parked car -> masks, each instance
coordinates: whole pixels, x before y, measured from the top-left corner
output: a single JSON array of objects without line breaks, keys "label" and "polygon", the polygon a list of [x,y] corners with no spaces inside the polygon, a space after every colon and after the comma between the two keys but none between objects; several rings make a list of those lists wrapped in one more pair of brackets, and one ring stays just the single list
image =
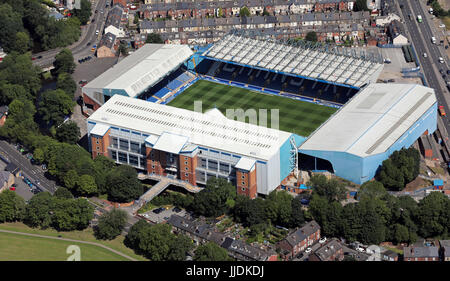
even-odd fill
[{"label": "parked car", "polygon": [[181,209],[177,207],[176,207],[172,209],[174,210],[173,211],[177,213],[181,212]]},{"label": "parked car", "polygon": [[365,252],[364,248],[358,247],[355,249],[359,252]]},{"label": "parked car", "polygon": [[9,188],[11,191],[15,191],[17,189],[13,186],[12,186]]},{"label": "parked car", "polygon": [[305,253],[310,253],[312,250],[309,246],[305,251]]},{"label": "parked car", "polygon": [[438,60],[440,64],[441,62],[443,64],[444,63],[444,59],[441,57],[440,56]]},{"label": "parked car", "polygon": [[327,238],[326,237],[322,237],[319,241],[320,244],[322,244],[326,242],[327,240]]},{"label": "parked car", "polygon": [[427,53],[423,53],[423,57],[426,58],[427,58]]}]

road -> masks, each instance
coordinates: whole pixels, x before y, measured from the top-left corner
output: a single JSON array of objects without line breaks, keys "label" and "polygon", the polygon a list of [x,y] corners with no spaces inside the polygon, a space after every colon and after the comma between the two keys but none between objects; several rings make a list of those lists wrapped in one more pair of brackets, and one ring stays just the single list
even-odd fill
[{"label": "road", "polygon": [[[447,91],[444,88],[444,81],[438,70],[442,68],[445,72],[447,68],[446,64],[440,64],[437,59],[442,56],[437,46],[430,41],[433,34],[430,27],[431,22],[420,4],[418,0],[406,1],[408,0],[400,0],[396,6],[401,11],[400,15],[403,15],[404,23],[409,34],[420,64],[421,70],[424,74],[429,87],[435,89],[435,92],[439,105],[443,105],[446,112],[450,112],[450,98]],[[450,130],[450,123],[446,116],[442,117],[448,132]],[[421,15],[423,19],[423,23],[418,23],[417,19],[417,15]],[[422,55],[425,53],[428,55],[426,58]],[[403,5],[403,9],[400,9],[400,5]],[[408,15],[412,15],[410,20]]]},{"label": "road", "polygon": [[[87,55],[92,46],[87,46],[88,41],[95,45],[101,35],[106,17],[109,7],[105,9],[106,2],[107,0],[99,0],[92,8],[93,12],[90,20],[95,19],[94,23],[81,27],[83,30],[79,40],[67,48],[71,50],[74,56],[86,52],[86,56]],[[33,57],[43,56],[41,57],[43,58],[34,60],[32,64],[42,67],[47,67],[52,65],[55,57],[63,48],[58,48],[34,54],[33,53]],[[94,34],[96,30],[100,31],[99,35]],[[97,8],[98,13],[94,13]],[[108,2],[109,4],[110,0],[108,0]],[[103,10],[103,13],[100,11]]]},{"label": "road", "polygon": [[36,179],[41,182],[37,186],[45,191],[49,191],[52,195],[57,189],[55,182],[48,179],[44,176],[44,172],[40,166],[31,164],[29,159],[28,159],[23,155],[12,145],[2,140],[0,143],[0,151],[4,153],[8,158],[12,162],[18,166],[23,172],[24,176],[30,179],[34,184]]}]

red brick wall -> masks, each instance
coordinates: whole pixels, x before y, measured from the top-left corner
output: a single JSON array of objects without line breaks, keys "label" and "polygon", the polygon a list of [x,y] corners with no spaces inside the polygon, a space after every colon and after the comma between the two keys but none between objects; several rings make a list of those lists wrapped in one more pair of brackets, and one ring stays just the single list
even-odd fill
[{"label": "red brick wall", "polygon": [[[179,158],[179,178],[184,181],[188,181],[191,184],[195,186],[196,184],[196,174],[195,169],[197,166],[197,156],[191,157],[180,155]],[[186,176],[187,173],[187,178]]]},{"label": "red brick wall", "polygon": [[91,150],[93,159],[94,159],[99,155],[103,155],[107,157],[108,157],[108,148],[110,144],[109,131],[109,129],[106,134],[102,137],[94,135],[91,135]]},{"label": "red brick wall", "polygon": [[239,171],[239,169],[236,173],[236,177],[237,193],[243,195],[244,195],[252,199],[256,198],[257,191],[256,176],[256,167],[253,171],[249,172]]},{"label": "red brick wall", "polygon": [[166,157],[165,152],[160,151],[156,150],[152,150],[152,148],[146,147],[147,170],[148,173],[153,173],[159,175],[166,176],[165,170],[166,162]]}]

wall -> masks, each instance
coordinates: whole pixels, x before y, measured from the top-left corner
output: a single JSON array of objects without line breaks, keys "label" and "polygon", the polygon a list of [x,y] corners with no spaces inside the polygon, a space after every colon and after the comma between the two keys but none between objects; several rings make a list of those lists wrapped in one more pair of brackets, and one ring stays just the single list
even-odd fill
[{"label": "wall", "polygon": [[386,160],[393,152],[405,148],[409,148],[426,130],[430,135],[437,129],[437,103],[435,103],[427,112],[404,133],[386,152],[366,157],[360,157],[346,152],[330,151],[299,150],[301,151],[299,152],[312,156],[330,161],[334,169],[334,173],[338,176],[351,181],[355,183],[360,184],[372,179],[375,175],[377,170],[384,160]]}]

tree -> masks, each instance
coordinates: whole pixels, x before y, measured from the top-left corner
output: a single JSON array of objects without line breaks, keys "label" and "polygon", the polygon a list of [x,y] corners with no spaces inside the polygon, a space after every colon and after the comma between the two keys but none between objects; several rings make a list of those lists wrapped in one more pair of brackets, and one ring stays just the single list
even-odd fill
[{"label": "tree", "polygon": [[62,187],[57,187],[59,188],[55,191],[54,196],[61,199],[72,199],[74,198],[71,192],[66,188]]},{"label": "tree", "polygon": [[375,181],[370,181],[366,182],[360,187],[359,196],[361,198],[365,197],[370,198],[374,198],[379,199],[387,195],[387,192],[382,183],[374,180]]},{"label": "tree", "polygon": [[33,66],[30,53],[20,54],[16,52],[11,52],[5,57],[0,65],[0,82],[3,81],[10,84],[20,85],[29,93],[31,97],[35,97],[41,86],[40,74],[41,70],[39,66]]},{"label": "tree", "polygon": [[39,164],[43,163],[45,158],[44,157],[44,151],[40,148],[36,148],[33,153],[33,157],[37,164]]},{"label": "tree", "polygon": [[71,114],[75,105],[75,102],[61,90],[51,90],[43,93],[40,101],[39,106],[38,112],[46,124],[53,124],[58,125],[62,123],[65,117]]},{"label": "tree", "polygon": [[195,212],[202,215],[210,217],[215,216],[213,217],[219,216],[225,213],[231,209],[231,205],[233,205],[236,197],[236,191],[234,186],[226,180],[221,178],[209,178],[205,189],[198,193],[194,194],[194,201],[192,205]]},{"label": "tree", "polygon": [[63,90],[64,92],[72,98],[77,88],[77,87],[76,83],[72,77],[69,73],[68,73],[63,72],[58,75],[56,84],[56,88],[59,89]]},{"label": "tree", "polygon": [[5,190],[0,193],[0,223],[20,221],[23,217],[24,212],[25,208],[25,203],[23,199],[17,195],[14,191],[9,190]]},{"label": "tree", "polygon": [[432,192],[427,196],[420,201],[415,215],[415,219],[419,230],[418,233],[420,236],[425,238],[434,237],[442,235],[448,235],[450,232],[450,199],[445,195],[439,192]]},{"label": "tree", "polygon": [[97,185],[98,191],[101,194],[105,194],[107,191],[106,180],[108,175],[113,169],[116,165],[113,160],[102,155],[98,155],[94,160],[93,166],[94,165],[93,173]]},{"label": "tree", "polygon": [[[126,246],[134,249],[136,253],[141,254],[153,261],[171,260],[175,259],[179,260],[179,255],[175,255],[173,251],[183,252],[190,248],[189,244],[185,238],[177,239],[175,235],[171,231],[171,226],[167,224],[163,224],[151,225],[143,220],[140,220],[130,228],[130,230],[127,235],[124,242]],[[178,247],[177,242],[181,243],[179,249],[175,249]]]},{"label": "tree", "polygon": [[136,13],[134,17],[133,23],[135,24],[139,24],[139,17],[137,13]]},{"label": "tree", "polygon": [[164,42],[161,37],[160,34],[154,33],[150,33],[149,35],[148,33],[145,43],[154,43],[163,44]]},{"label": "tree", "polygon": [[80,9],[74,9],[73,12],[75,16],[79,19],[82,25],[85,25],[88,21],[90,17],[92,12],[91,9],[91,2],[88,0],[81,0],[80,5]]},{"label": "tree", "polygon": [[86,199],[82,198],[76,199],[59,199],[57,202],[57,206],[54,211],[53,218],[53,226],[56,230],[61,231],[65,231],[82,230],[88,227],[91,220],[92,220],[94,208]]},{"label": "tree", "polygon": [[78,182],[79,178],[77,171],[73,169],[70,169],[63,178],[64,184],[68,189],[72,189],[75,188]]},{"label": "tree", "polygon": [[186,260],[186,256],[188,252],[194,248],[193,241],[187,236],[182,234],[178,234],[172,241],[170,245],[170,250],[168,255],[167,258],[168,261],[182,261]]},{"label": "tree", "polygon": [[291,227],[298,227],[302,225],[305,221],[304,212],[302,209],[301,199],[302,199],[299,195],[292,200],[291,205],[292,212],[291,215],[291,221],[290,223]]},{"label": "tree", "polygon": [[2,46],[7,53],[13,51],[16,43],[16,34],[23,31],[23,24],[21,14],[13,10],[12,6],[8,4],[2,4],[0,7],[0,26],[2,27],[0,30],[0,46]]},{"label": "tree", "polygon": [[32,41],[30,39],[29,35],[25,32],[20,31],[16,33],[13,48],[13,50],[18,52],[21,54],[25,53],[26,52],[30,49]]},{"label": "tree", "polygon": [[85,174],[85,175],[80,176],[77,182],[77,187],[76,189],[79,194],[89,196],[97,193],[97,185],[96,185],[94,177],[90,175]]},{"label": "tree", "polygon": [[343,183],[338,182],[336,179],[332,179],[328,180],[324,175],[318,174],[320,175],[313,175],[308,182],[308,186],[312,187],[313,191],[320,196],[324,196],[327,200],[332,201],[334,200],[339,201],[345,199],[346,195],[346,190]]},{"label": "tree", "polygon": [[30,100],[34,97],[21,85],[17,84],[10,84],[4,81],[0,84],[0,104],[10,104],[13,100],[17,99],[24,100]]},{"label": "tree", "polygon": [[128,215],[125,211],[118,209],[113,209],[113,210],[104,214],[99,217],[98,224],[94,230],[95,235],[97,239],[106,240],[110,240],[114,239],[119,235],[120,235],[126,224]]},{"label": "tree", "polygon": [[376,177],[387,189],[402,190],[406,185],[417,177],[419,173],[420,159],[420,153],[414,148],[412,147],[408,149],[402,149],[399,151],[395,151],[387,160],[383,161],[382,165]]},{"label": "tree", "polygon": [[262,15],[264,16],[268,16],[271,14],[267,11],[266,7],[264,7]]},{"label": "tree", "polygon": [[127,56],[128,54],[128,48],[125,42],[120,42],[118,50],[119,56],[122,55]]},{"label": "tree", "polygon": [[76,67],[72,53],[69,49],[65,48],[62,51],[55,56],[55,60],[53,64],[55,68],[54,73],[58,74],[58,75],[63,72],[71,74],[73,73]]},{"label": "tree", "polygon": [[81,135],[80,130],[78,126],[75,122],[71,121],[69,121],[60,125],[56,130],[56,138],[61,142],[65,142],[71,144],[76,144]]},{"label": "tree", "polygon": [[395,232],[394,237],[396,243],[407,242],[410,240],[409,237],[409,233],[408,228],[400,224],[395,224],[394,229],[395,229],[394,232]]},{"label": "tree", "polygon": [[143,194],[143,187],[140,181],[138,180],[136,170],[130,166],[126,165],[122,165],[115,168],[108,175],[106,181],[108,200],[121,203],[129,202],[138,198]]},{"label": "tree", "polygon": [[306,41],[310,41],[317,42],[318,38],[317,37],[317,33],[313,31],[309,31],[311,32],[308,32],[305,38]]},{"label": "tree", "polygon": [[229,261],[230,259],[226,250],[215,243],[211,242],[199,246],[195,251],[195,255],[194,260],[197,261]]},{"label": "tree", "polygon": [[356,0],[356,1],[354,5],[354,9],[352,10],[357,11],[370,11],[367,6],[367,1],[365,0]]},{"label": "tree", "polygon": [[46,192],[41,192],[43,193],[39,193],[32,197],[26,207],[24,219],[24,223],[31,227],[39,227],[43,229],[50,227],[52,224],[52,215],[56,205],[56,201],[54,197],[52,197],[50,193]]},{"label": "tree", "polygon": [[251,16],[251,14],[249,10],[246,6],[244,6],[240,9],[239,16],[242,17],[247,17]]}]

